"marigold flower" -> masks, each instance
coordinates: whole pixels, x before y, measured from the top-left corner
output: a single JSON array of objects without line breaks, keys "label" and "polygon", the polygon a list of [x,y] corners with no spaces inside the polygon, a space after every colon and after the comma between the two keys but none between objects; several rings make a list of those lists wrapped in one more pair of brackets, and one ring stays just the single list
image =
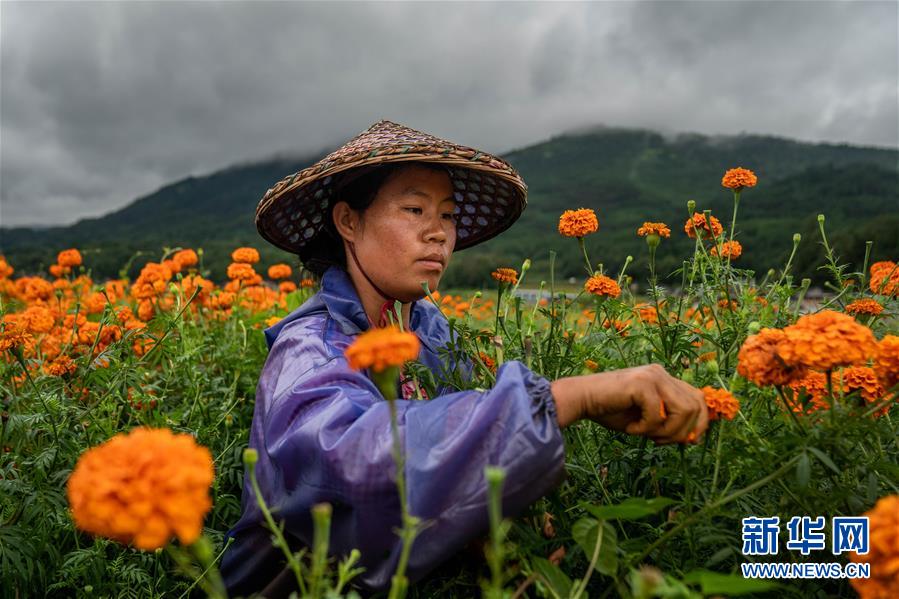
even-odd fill
[{"label": "marigold flower", "polygon": [[746,379],[761,387],[769,385],[784,385],[805,375],[806,369],[804,365],[788,366],[776,353],[777,345],[787,337],[781,329],[769,328],[763,328],[758,333],[747,338],[739,351],[738,358],[737,372]]},{"label": "marigold flower", "polygon": [[300,285],[303,288],[309,288],[314,287],[315,283],[313,279],[309,278],[305,278],[301,280]]},{"label": "marigold flower", "polygon": [[52,264],[48,269],[49,273],[54,277],[58,279],[71,272],[71,267],[64,267],[58,264]]},{"label": "marigold flower", "polygon": [[518,279],[518,274],[516,270],[511,268],[498,268],[491,273],[492,278],[493,278],[501,283],[515,284]]},{"label": "marigold flower", "polygon": [[197,253],[192,249],[185,249],[177,252],[173,255],[172,260],[177,266],[179,272],[184,269],[198,264],[199,259]]},{"label": "marigold flower", "polygon": [[745,187],[754,187],[757,182],[757,178],[753,171],[740,167],[727,170],[722,179],[722,186],[731,189],[735,191],[739,191]]},{"label": "marigold flower", "polygon": [[601,297],[611,297],[616,298],[620,296],[621,291],[619,286],[616,281],[604,275],[595,275],[587,280],[584,287],[588,292]]},{"label": "marigold flower", "polygon": [[0,280],[5,279],[11,276],[14,272],[14,268],[10,265],[8,263],[4,257],[0,255]]},{"label": "marigold flower", "polygon": [[20,322],[26,331],[33,334],[42,334],[49,333],[53,328],[56,322],[56,318],[53,312],[49,309],[43,306],[31,306],[20,314]]},{"label": "marigold flower", "polygon": [[[822,409],[827,409],[830,407],[826,398],[828,394],[826,374],[816,371],[808,371],[804,377],[790,382],[787,386],[793,391],[793,404],[791,407],[794,412],[802,413],[803,409],[801,400],[804,395],[810,403],[805,410],[809,413]],[[835,394],[839,389],[839,379],[833,378],[832,383]]]},{"label": "marigold flower", "polygon": [[285,279],[290,277],[292,274],[292,270],[290,266],[283,263],[279,263],[269,267],[267,273],[269,278],[273,280]]},{"label": "marigold flower", "polygon": [[236,262],[229,265],[227,269],[227,275],[230,279],[235,280],[251,281],[258,275],[249,263],[244,263]]},{"label": "marigold flower", "polygon": [[861,599],[893,599],[899,586],[899,495],[891,495],[879,499],[872,509],[862,515],[868,517],[869,529],[869,550],[867,554],[860,555],[854,551],[848,554],[849,559],[856,563],[870,563],[870,578],[850,578],[851,584]]},{"label": "marigold flower", "polygon": [[420,348],[420,341],[415,333],[400,331],[398,327],[392,325],[381,328],[372,328],[361,334],[357,338],[345,351],[345,355],[351,368],[358,370],[369,368],[376,372],[380,372],[388,368],[401,366],[407,361],[417,359]]},{"label": "marigold flower", "polygon": [[290,293],[296,290],[297,288],[296,284],[290,281],[282,281],[279,285],[279,291],[283,293]]},{"label": "marigold flower", "polygon": [[783,329],[786,337],[777,345],[777,355],[788,365],[793,366],[804,365],[810,368],[825,371],[840,366],[847,366],[863,362],[877,351],[876,340],[871,330],[855,321],[851,316],[831,310],[824,310],[817,313],[800,317],[796,323]]},{"label": "marigold flower", "polygon": [[659,222],[644,222],[642,226],[638,228],[637,235],[641,237],[645,237],[649,235],[655,235],[662,237],[669,238],[671,233],[670,229],[665,223]]},{"label": "marigold flower", "polygon": [[597,372],[599,369],[599,365],[596,361],[589,359],[585,359],[584,365],[589,371],[593,372]]},{"label": "marigold flower", "polygon": [[51,376],[61,377],[65,375],[74,373],[77,367],[73,360],[68,356],[64,354],[58,356],[54,359],[44,364],[44,369],[47,374]]},{"label": "marigold flower", "polygon": [[894,261],[881,261],[873,264],[870,268],[870,274],[869,287],[872,292],[888,296],[899,295],[899,268]]},{"label": "marigold flower", "polygon": [[89,533],[132,544],[141,550],[154,550],[167,544],[176,535],[183,544],[192,544],[200,536],[204,517],[212,505],[208,491],[215,475],[211,453],[187,434],[175,434],[169,429],[138,428],[127,434],[120,434],[82,454],[67,484],[67,495],[76,527]]},{"label": "marigold flower", "polygon": [[716,238],[722,234],[723,228],[719,220],[710,214],[707,220],[704,213],[697,212],[685,222],[684,229],[689,238],[696,238],[698,229],[700,232],[700,237],[704,239],[712,238]]},{"label": "marigold flower", "polygon": [[282,317],[276,316],[272,316],[265,320],[265,323],[267,327],[269,327],[273,326],[282,320]]},{"label": "marigold flower", "polygon": [[249,247],[241,247],[233,251],[231,255],[232,261],[236,263],[253,264],[259,262],[260,258],[259,253],[255,248]]},{"label": "marigold flower", "polygon": [[168,282],[172,277],[172,272],[168,265],[150,262],[144,265],[138,278],[132,286],[131,292],[134,297],[141,300],[155,297],[161,294],[166,290]]},{"label": "marigold flower", "polygon": [[862,314],[871,315],[877,315],[883,312],[883,306],[875,300],[868,298],[862,298],[852,302],[845,307],[845,313],[856,315]]},{"label": "marigold flower", "polygon": [[79,251],[73,248],[61,251],[58,255],[57,262],[61,267],[74,267],[82,265],[82,257]]},{"label": "marigold flower", "polygon": [[899,336],[893,335],[885,335],[880,341],[877,346],[877,352],[875,366],[875,371],[882,383],[886,388],[890,389],[899,384]]},{"label": "marigold flower", "polygon": [[17,347],[26,346],[30,345],[33,341],[33,337],[28,333],[17,323],[7,320],[5,320],[3,329],[0,332],[0,352],[4,352]]},{"label": "marigold flower", "polygon": [[561,235],[568,237],[583,237],[598,230],[598,221],[593,209],[581,208],[577,210],[565,210],[559,219],[558,230]]},{"label": "marigold flower", "polygon": [[703,392],[708,409],[709,420],[712,421],[720,419],[732,420],[740,410],[740,402],[728,391],[724,389],[717,389],[709,386],[705,386],[700,390]]},{"label": "marigold flower", "polygon": [[51,283],[39,277],[20,277],[15,282],[16,290],[21,299],[30,302],[37,300],[49,300],[54,294],[55,289]]},{"label": "marigold flower", "polygon": [[881,385],[875,372],[872,368],[861,366],[852,366],[841,370],[840,377],[842,382],[841,386],[846,393],[859,390],[862,398],[869,403],[879,400],[885,393],[884,387]]},{"label": "marigold flower", "polygon": [[138,318],[145,322],[149,321],[155,314],[155,308],[151,300],[147,299],[139,301],[138,312]]},{"label": "marigold flower", "polygon": [[484,352],[479,352],[479,356],[481,360],[490,371],[496,373],[496,364],[494,360],[490,356]]},{"label": "marigold flower", "polygon": [[709,252],[711,256],[718,256],[728,258],[734,260],[740,257],[742,253],[742,247],[739,241],[733,240],[735,241],[725,241],[718,245],[711,248]]}]

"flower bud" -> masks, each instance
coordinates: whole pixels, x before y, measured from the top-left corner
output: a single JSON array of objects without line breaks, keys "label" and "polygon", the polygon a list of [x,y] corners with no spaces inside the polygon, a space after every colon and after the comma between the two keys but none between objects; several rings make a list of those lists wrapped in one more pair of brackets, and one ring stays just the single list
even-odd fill
[{"label": "flower bud", "polygon": [[656,234],[650,234],[645,237],[647,245],[651,248],[655,248],[659,245],[660,241],[660,237]]},{"label": "flower bud", "polygon": [[681,374],[680,379],[689,384],[693,383],[695,379],[692,369],[685,369]]},{"label": "flower bud", "polygon": [[747,330],[750,335],[757,334],[760,330],[761,326],[758,321],[753,321],[748,324]]},{"label": "flower bud", "polygon": [[799,233],[795,233],[793,236],[793,241],[794,245],[798,245],[799,244],[801,240],[801,236]]},{"label": "flower bud", "polygon": [[258,461],[258,451],[252,448],[246,448],[243,452],[243,461],[245,466],[249,467],[254,466]]},{"label": "flower bud", "polygon": [[719,366],[717,360],[713,359],[703,362],[703,368],[705,372],[711,375],[717,375],[719,371]]},{"label": "flower bud", "polygon": [[823,214],[818,214],[817,218],[818,222],[823,224],[825,221],[825,215]]},{"label": "flower bud", "polygon": [[689,200],[687,204],[689,214],[692,216],[695,212],[696,204],[695,200]]},{"label": "flower bud", "polygon": [[531,266],[531,261],[529,258],[524,261],[522,265],[521,270],[522,276]]}]

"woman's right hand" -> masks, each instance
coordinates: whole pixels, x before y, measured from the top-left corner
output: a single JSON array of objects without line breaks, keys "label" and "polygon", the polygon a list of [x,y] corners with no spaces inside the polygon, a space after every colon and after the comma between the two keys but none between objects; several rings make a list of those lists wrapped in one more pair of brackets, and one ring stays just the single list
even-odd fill
[{"label": "woman's right hand", "polygon": [[708,426],[708,412],[703,393],[698,389],[670,375],[658,363],[562,379],[552,382],[552,391],[556,404],[559,423],[562,427],[584,418],[589,418],[611,429],[648,437],[660,444],[679,442],[697,442]]}]

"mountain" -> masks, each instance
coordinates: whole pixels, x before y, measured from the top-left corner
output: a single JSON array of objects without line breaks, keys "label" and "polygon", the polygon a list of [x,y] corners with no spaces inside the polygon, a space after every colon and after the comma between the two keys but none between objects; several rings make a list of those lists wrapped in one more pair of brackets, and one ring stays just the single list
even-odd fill
[{"label": "mountain", "polygon": [[[731,192],[719,186],[726,169],[742,165],[758,174],[759,185],[742,193],[735,236],[745,247],[738,265],[760,272],[782,267],[792,247],[793,232],[804,236],[795,261],[797,275],[823,280],[824,274],[813,269],[823,262],[816,217],[826,213],[828,239],[844,261],[861,266],[867,240],[874,240],[872,260],[899,257],[899,150],[861,147],[844,144],[811,144],[767,135],[709,136],[690,134],[667,136],[648,130],[600,127],[564,133],[542,142],[502,154],[529,183],[528,206],[517,224],[496,239],[456,255],[443,280],[446,285],[481,285],[496,266],[518,266],[525,257],[533,259],[532,284],[549,275],[549,249],[556,249],[556,277],[582,276],[582,257],[575,241],[560,237],[555,228],[562,210],[583,207],[596,209],[601,230],[586,239],[590,258],[616,273],[628,253],[636,259],[628,270],[641,280],[645,275],[646,248],[634,231],[645,221],[664,221],[672,228],[672,236],[660,246],[656,262],[662,275],[677,267],[693,247],[683,232],[687,200],[696,200],[698,210],[709,209],[729,228],[733,201]],[[230,250],[244,244],[259,248],[265,265],[280,261],[295,263],[295,257],[271,247],[258,236],[253,221],[255,207],[264,192],[283,177],[315,163],[317,157],[280,159],[235,166],[201,177],[190,177],[166,186],[107,216],[83,220],[71,226],[40,229],[20,228],[0,229],[0,249],[20,274],[45,271],[61,248],[80,247],[96,278],[115,277],[126,264],[132,277],[143,262],[160,259],[163,246],[204,248],[204,266],[212,279],[223,280]]]}]

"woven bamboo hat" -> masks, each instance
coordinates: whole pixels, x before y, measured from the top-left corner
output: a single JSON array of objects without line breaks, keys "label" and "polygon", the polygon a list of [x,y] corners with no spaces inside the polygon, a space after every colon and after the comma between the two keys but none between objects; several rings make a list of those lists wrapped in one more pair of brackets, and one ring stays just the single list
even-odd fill
[{"label": "woven bamboo hat", "polygon": [[506,161],[475,149],[459,145],[387,120],[380,120],[314,165],[286,177],[266,192],[257,207],[255,221],[258,231],[267,241],[284,250],[297,254],[321,232],[330,216],[330,208],[336,192],[341,186],[372,167],[386,163],[416,161],[438,163],[447,168],[455,191],[457,234],[456,250],[464,249],[490,239],[505,230],[517,220],[526,205],[527,187],[520,175]]}]

